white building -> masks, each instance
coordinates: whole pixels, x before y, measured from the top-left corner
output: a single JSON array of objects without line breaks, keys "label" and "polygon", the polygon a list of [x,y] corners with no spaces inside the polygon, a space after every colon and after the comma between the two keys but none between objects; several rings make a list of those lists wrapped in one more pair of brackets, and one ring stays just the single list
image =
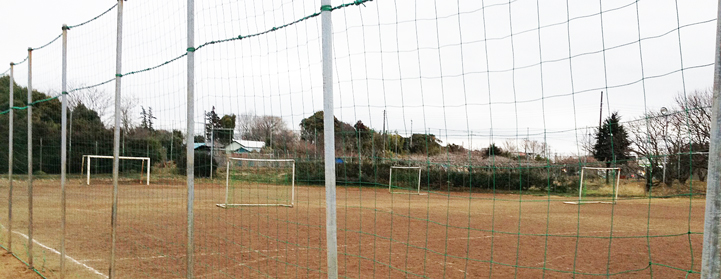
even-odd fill
[{"label": "white building", "polygon": [[234,153],[260,152],[263,147],[265,146],[265,142],[261,141],[236,140],[233,140],[230,144],[226,145],[225,150],[227,154]]}]

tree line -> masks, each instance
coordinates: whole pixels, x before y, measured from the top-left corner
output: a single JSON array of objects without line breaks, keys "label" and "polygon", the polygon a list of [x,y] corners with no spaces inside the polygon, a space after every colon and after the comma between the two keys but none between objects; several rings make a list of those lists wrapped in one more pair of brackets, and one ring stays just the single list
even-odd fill
[{"label": "tree line", "polygon": [[[677,180],[684,184],[691,176],[705,180],[708,157],[712,97],[710,91],[696,91],[686,95],[678,95],[667,109],[650,110],[633,120],[623,122],[618,112],[610,115],[583,146],[597,160],[608,166],[624,165],[628,162],[643,160],[651,176],[658,180],[665,169],[665,184]],[[205,132],[195,137],[195,142],[209,142],[212,138],[220,147],[235,139],[265,142],[265,152],[298,158],[322,159],[324,131],[323,111],[318,111],[300,121],[295,131],[281,117],[249,113],[217,115],[214,106],[205,116]],[[416,155],[433,156],[444,153],[469,152],[464,147],[449,143],[444,146],[442,141],[432,134],[414,134],[407,136],[377,130],[360,121],[347,123],[334,118],[336,153],[338,157],[358,157],[361,161],[381,159],[394,155]],[[88,91],[78,91],[70,95],[68,117],[69,122],[68,167],[71,173],[80,173],[82,154],[113,155],[113,131],[108,119],[109,96],[93,89]],[[137,99],[123,99],[121,107],[121,155],[149,157],[153,163],[178,162],[185,157],[185,145],[183,133],[179,130],[156,129],[154,124],[156,120],[152,107],[140,107],[139,115],[132,109],[137,106]],[[45,173],[60,173],[60,151],[61,105],[57,98],[33,105],[33,169]],[[526,139],[520,145],[504,142],[504,149],[494,143],[479,152],[473,150],[471,155],[517,157],[521,154],[535,160],[547,161],[549,146],[545,143]],[[24,173],[27,169],[27,114],[25,110],[14,110],[14,173]],[[25,107],[28,89],[14,84],[14,101],[8,100],[9,76],[0,77],[0,108]],[[93,170],[101,172],[111,172],[113,160],[95,160]],[[121,171],[140,171],[139,162],[123,161]],[[0,130],[8,132],[8,113],[0,114]],[[47,94],[33,90],[33,101],[51,98]],[[8,160],[0,160],[0,172],[8,169]],[[8,148],[0,148],[0,158],[7,158]],[[8,146],[8,137],[0,137],[0,146]]]}]

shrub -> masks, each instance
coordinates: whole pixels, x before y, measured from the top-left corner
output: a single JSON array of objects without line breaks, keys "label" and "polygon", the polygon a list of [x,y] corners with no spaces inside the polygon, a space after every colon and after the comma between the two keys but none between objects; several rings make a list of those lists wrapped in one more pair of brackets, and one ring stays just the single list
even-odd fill
[{"label": "shrub", "polygon": [[[210,153],[201,151],[196,151],[194,154],[194,177],[210,177],[211,173],[215,174],[218,165],[217,160],[213,159],[212,169],[210,163],[211,157]],[[186,175],[187,163],[187,157],[183,153],[178,160],[177,168],[178,172],[182,175]]]}]

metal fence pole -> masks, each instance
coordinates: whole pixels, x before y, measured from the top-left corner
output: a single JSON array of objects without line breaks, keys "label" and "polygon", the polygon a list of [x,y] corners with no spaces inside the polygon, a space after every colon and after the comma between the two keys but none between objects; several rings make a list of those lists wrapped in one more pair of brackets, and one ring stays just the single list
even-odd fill
[{"label": "metal fence pole", "polygon": [[704,232],[703,239],[703,245],[701,278],[717,278],[721,277],[721,254],[719,235],[721,216],[721,0],[718,5],[717,16],[717,25],[715,57],[712,116],[707,185]]},{"label": "metal fence pole", "polygon": [[186,144],[186,152],[187,200],[187,237],[186,278],[190,279],[193,278],[194,268],[194,213],[193,209],[194,203],[194,108],[194,50],[194,0],[187,0],[187,87]]},{"label": "metal fence pole", "polygon": [[27,177],[28,187],[28,242],[27,246],[28,252],[28,264],[29,268],[33,269],[33,254],[32,250],[33,246],[33,187],[32,165],[33,161],[32,135],[32,90],[32,48],[28,48],[28,73],[27,106],[27,150],[28,152],[27,165],[28,179]]},{"label": "metal fence pole", "polygon": [[336,212],[335,146],[334,129],[333,93],[332,42],[333,38],[332,33],[331,0],[321,0],[322,37],[323,85],[324,107],[324,134],[325,184],[326,206],[326,225],[328,278],[335,279],[338,277],[337,255],[337,235]]},{"label": "metal fence pole", "polygon": [[62,234],[61,238],[60,273],[60,278],[65,278],[65,261],[66,219],[66,191],[65,187],[66,183],[67,161],[67,80],[67,34],[68,26],[63,24],[62,29],[62,71],[61,90],[62,94],[61,119],[61,198],[61,228]]},{"label": "metal fence pole", "polygon": [[115,267],[116,240],[117,226],[118,187],[119,165],[120,135],[120,113],[121,109],[120,105],[121,95],[121,80],[122,74],[121,70],[122,62],[122,30],[123,0],[118,0],[117,28],[116,55],[115,99],[115,112],[114,121],[115,125],[114,130],[113,163],[112,171],[113,181],[111,224],[111,249],[109,273],[109,278],[114,278],[116,272]]},{"label": "metal fence pole", "polygon": [[13,177],[13,156],[14,118],[14,77],[14,63],[10,63],[9,98],[9,129],[8,136],[9,138],[8,143],[9,147],[8,156],[8,160],[9,170],[8,174],[9,184],[8,207],[8,252],[12,253],[12,211]]}]

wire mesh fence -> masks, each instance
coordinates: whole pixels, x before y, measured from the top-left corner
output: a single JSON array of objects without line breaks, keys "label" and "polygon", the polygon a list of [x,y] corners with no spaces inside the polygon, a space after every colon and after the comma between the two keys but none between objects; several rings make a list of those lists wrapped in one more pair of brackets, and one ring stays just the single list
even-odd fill
[{"label": "wire mesh fence", "polygon": [[189,1],[185,3],[119,2],[90,19],[80,19],[46,44],[33,49],[0,76],[0,147],[0,171],[8,174],[0,182],[0,245],[45,278],[245,278],[336,277],[507,278],[572,277],[701,278],[703,266],[721,264],[705,255],[709,243],[706,200],[716,200],[718,152],[717,109],[711,87],[713,81],[717,7],[713,1],[605,1],[581,4],[571,1],[347,1]]}]

